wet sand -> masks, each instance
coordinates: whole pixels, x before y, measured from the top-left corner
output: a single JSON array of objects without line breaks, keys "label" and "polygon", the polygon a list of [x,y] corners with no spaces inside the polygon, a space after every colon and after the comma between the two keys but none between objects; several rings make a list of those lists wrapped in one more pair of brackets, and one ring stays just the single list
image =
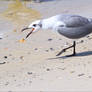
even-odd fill
[{"label": "wet sand", "polygon": [[[23,24],[17,25],[11,21],[4,19],[3,20],[1,16],[0,21],[0,34],[2,33],[1,37],[0,38],[0,91],[12,92],[19,91],[32,91],[30,92],[36,91],[40,92],[51,91],[79,91],[92,91],[92,47],[91,49],[92,43],[92,34],[83,38],[79,39],[77,42],[77,46],[76,48],[77,52],[77,56],[73,57],[64,57],[72,53],[72,49],[69,50],[63,54],[59,57],[54,56],[59,52],[59,51],[67,46],[71,46],[72,42],[71,40],[64,37],[49,30],[45,31],[41,30],[39,32],[35,33],[28,38],[24,43],[20,43],[19,40],[23,38],[27,35],[28,31],[21,33],[20,31],[25,25]],[[41,13],[42,17],[45,18],[50,17],[50,16],[62,13],[77,14],[87,17],[92,17],[92,15],[91,11],[92,5],[91,6],[92,1],[90,0],[76,0],[78,1],[72,0],[59,0],[55,1],[51,1],[39,3],[27,3],[27,6],[37,10]],[[0,0],[0,12],[4,11],[7,6],[8,2],[1,2]],[[29,25],[29,22],[28,22],[24,24]],[[3,5],[5,5],[6,6],[4,9]]]}]

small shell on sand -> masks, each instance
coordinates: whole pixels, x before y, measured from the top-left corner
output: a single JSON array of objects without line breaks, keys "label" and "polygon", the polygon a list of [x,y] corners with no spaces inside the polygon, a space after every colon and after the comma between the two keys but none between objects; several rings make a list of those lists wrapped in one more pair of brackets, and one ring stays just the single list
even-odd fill
[{"label": "small shell on sand", "polygon": [[9,57],[5,56],[4,56],[5,59]]},{"label": "small shell on sand", "polygon": [[20,60],[21,58],[23,61],[24,56],[20,56]]},{"label": "small shell on sand", "polygon": [[4,48],[4,50],[8,50],[8,48]]},{"label": "small shell on sand", "polygon": [[50,71],[50,69],[48,68],[45,70]]},{"label": "small shell on sand", "polygon": [[4,34],[2,33],[0,33],[0,38],[1,40],[4,36]]},{"label": "small shell on sand", "polygon": [[0,61],[0,64],[5,64],[7,62],[3,62],[1,63]]},{"label": "small shell on sand", "polygon": [[82,73],[78,75],[79,77],[84,75],[86,74]]},{"label": "small shell on sand", "polygon": [[17,32],[16,28],[15,30],[14,28],[13,32]]}]

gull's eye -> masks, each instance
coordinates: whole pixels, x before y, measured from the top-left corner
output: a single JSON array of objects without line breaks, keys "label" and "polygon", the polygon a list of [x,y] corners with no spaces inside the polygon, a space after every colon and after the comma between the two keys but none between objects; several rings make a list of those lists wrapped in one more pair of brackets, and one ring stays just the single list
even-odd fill
[{"label": "gull's eye", "polygon": [[34,27],[36,27],[36,24],[33,24]]}]

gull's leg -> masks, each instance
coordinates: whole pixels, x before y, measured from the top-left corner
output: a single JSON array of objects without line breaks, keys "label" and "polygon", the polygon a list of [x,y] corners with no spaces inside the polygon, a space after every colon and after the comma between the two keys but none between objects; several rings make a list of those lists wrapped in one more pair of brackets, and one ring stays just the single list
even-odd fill
[{"label": "gull's leg", "polygon": [[68,49],[73,47],[73,54],[69,55],[66,56],[68,57],[77,55],[76,54],[75,50],[76,42],[74,41],[72,46],[66,48],[60,51],[56,56],[59,56],[60,55]]},{"label": "gull's leg", "polygon": [[68,57],[75,56],[76,54],[75,48],[76,44],[75,40],[73,43],[73,54],[65,56]]}]

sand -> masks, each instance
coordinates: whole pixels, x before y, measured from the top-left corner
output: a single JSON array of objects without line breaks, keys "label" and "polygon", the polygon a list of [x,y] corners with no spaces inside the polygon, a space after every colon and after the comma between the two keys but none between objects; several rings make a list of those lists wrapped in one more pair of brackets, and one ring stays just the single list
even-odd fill
[{"label": "sand", "polygon": [[[7,92],[12,92],[19,91],[23,92],[23,91],[27,92],[28,91],[32,92],[35,91],[40,92],[44,92],[49,91],[47,92],[62,91],[66,92],[83,91],[92,91],[92,41],[92,34],[83,38],[79,39],[77,42],[77,46],[76,48],[77,52],[77,56],[73,57],[64,57],[72,53],[72,49],[68,50],[59,57],[54,56],[60,51],[60,50],[72,44],[72,40],[66,38],[49,30],[45,31],[41,30],[40,31],[35,33],[28,38],[25,42],[20,42],[20,39],[24,38],[27,35],[28,31],[21,33],[22,32],[20,30],[24,27],[29,24],[29,22],[25,22],[26,25],[22,24],[16,25],[14,24],[19,24],[1,17],[0,18],[0,47],[0,92],[6,91]],[[31,6],[34,10],[35,9],[41,13],[43,19],[54,15],[62,13],[73,14],[78,14],[87,17],[92,17],[91,8],[92,10],[92,0],[76,0],[78,1],[72,0],[47,0],[49,1],[44,0],[44,2],[40,3],[35,3],[27,2],[27,6],[30,8]],[[1,14],[7,7],[7,4],[9,4],[9,1],[0,1],[0,10]]]}]

